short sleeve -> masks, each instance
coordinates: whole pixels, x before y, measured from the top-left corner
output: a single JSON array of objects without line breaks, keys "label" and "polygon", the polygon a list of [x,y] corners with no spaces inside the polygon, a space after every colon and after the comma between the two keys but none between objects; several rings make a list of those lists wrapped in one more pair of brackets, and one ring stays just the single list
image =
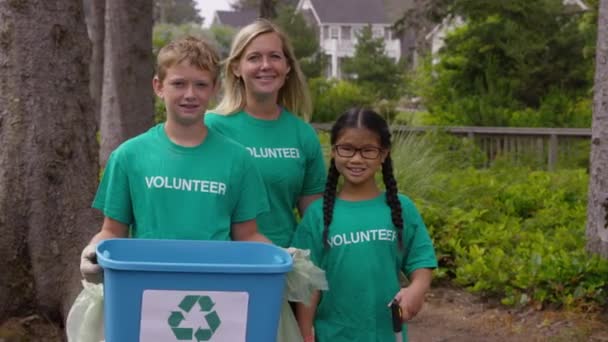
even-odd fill
[{"label": "short sleeve", "polygon": [[321,258],[323,254],[323,250],[324,246],[322,241],[321,232],[322,227],[318,225],[322,225],[318,211],[319,206],[313,203],[308,209],[297,228],[293,238],[291,246],[296,248],[310,251],[310,258],[313,263],[321,268]]},{"label": "short sleeve", "polygon": [[402,270],[408,276],[415,270],[423,268],[430,268],[432,269],[437,267],[437,261],[433,244],[427,229],[419,212],[411,200],[406,197],[400,196],[405,224],[405,234],[403,234],[403,245],[405,249],[405,253],[402,263]]},{"label": "short sleeve", "polygon": [[128,225],[133,223],[133,213],[130,190],[129,178],[126,171],[124,154],[120,153],[120,150],[116,150],[110,156],[106,165],[101,182],[99,186],[92,206],[97,209],[103,212],[104,216],[108,217]]},{"label": "short sleeve", "polygon": [[255,166],[251,157],[243,149],[242,158],[240,163],[241,167],[236,167],[233,175],[232,182],[236,187],[237,191],[235,193],[237,197],[232,215],[231,222],[242,222],[254,219],[261,214],[269,211],[268,197],[264,183],[259,171]]},{"label": "short sleeve", "polygon": [[321,193],[324,191],[326,180],[326,167],[320,142],[314,129],[311,125],[306,124],[305,144],[307,160],[301,196],[311,195]]}]

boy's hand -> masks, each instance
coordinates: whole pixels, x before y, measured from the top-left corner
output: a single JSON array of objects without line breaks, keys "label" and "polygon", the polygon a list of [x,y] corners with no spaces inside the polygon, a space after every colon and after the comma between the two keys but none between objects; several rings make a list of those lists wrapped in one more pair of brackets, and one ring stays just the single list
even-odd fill
[{"label": "boy's hand", "polygon": [[81,255],[80,268],[81,273],[83,277],[86,281],[91,283],[98,284],[103,282],[103,270],[97,262],[96,257],[96,246],[93,244],[88,244],[83,250]]},{"label": "boy's hand", "polygon": [[424,292],[420,293],[414,288],[408,287],[403,288],[396,294],[395,299],[399,304],[401,311],[402,319],[404,322],[409,320],[416,316],[416,315],[421,309],[423,305],[424,301]]}]

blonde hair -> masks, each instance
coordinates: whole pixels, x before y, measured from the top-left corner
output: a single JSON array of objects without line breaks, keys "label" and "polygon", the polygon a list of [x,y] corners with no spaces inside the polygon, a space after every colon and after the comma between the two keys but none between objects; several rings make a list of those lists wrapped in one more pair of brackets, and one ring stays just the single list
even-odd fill
[{"label": "blonde hair", "polygon": [[211,72],[213,76],[214,82],[216,82],[220,72],[220,60],[218,54],[210,44],[203,40],[191,36],[187,36],[173,41],[161,48],[157,57],[157,71],[156,75],[162,83],[169,68],[177,64],[187,61],[191,65],[200,69]]},{"label": "blonde hair", "polygon": [[224,69],[224,94],[221,101],[213,111],[221,114],[228,115],[242,110],[246,104],[245,88],[244,83],[239,80],[232,70],[232,65],[239,62],[250,42],[257,37],[266,33],[276,33],[281,40],[283,48],[283,52],[291,69],[286,78],[285,82],[279,91],[277,103],[281,106],[297,115],[301,115],[305,120],[309,121],[312,110],[312,106],[306,81],[295,55],[291,44],[287,36],[276,25],[265,19],[260,18],[240,30],[235,37],[232,44],[229,56],[224,62],[223,71]]}]

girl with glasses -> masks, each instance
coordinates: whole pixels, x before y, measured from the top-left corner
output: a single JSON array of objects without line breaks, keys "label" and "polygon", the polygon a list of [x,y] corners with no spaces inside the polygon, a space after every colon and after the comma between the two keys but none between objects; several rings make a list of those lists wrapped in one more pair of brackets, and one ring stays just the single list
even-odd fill
[{"label": "girl with glasses", "polygon": [[[310,205],[295,234],[293,247],[311,250],[310,258],[315,264],[325,270],[330,290],[315,295],[309,307],[298,303],[297,312],[298,323],[305,341],[359,342],[394,341],[390,304],[393,300],[399,304],[403,326],[402,339],[407,342],[406,321],[414,317],[422,307],[424,296],[430,286],[433,268],[438,267],[433,245],[419,212],[409,198],[399,193],[392,169],[390,131],[386,121],[374,111],[356,108],[348,111],[338,118],[332,129],[330,138],[332,149],[328,177],[323,198]],[[386,191],[381,191],[375,179],[375,173],[381,170]],[[400,270],[409,278],[409,286],[400,289],[399,276]],[[338,179],[343,176],[343,185],[337,190]]]}]

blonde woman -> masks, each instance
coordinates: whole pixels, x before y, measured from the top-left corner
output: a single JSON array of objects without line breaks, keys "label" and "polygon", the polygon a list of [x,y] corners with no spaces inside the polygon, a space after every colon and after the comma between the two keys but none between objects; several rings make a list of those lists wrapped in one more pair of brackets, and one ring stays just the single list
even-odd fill
[{"label": "blonde woman", "polygon": [[205,122],[210,129],[217,131],[243,145],[253,157],[266,185],[271,210],[257,218],[260,231],[278,246],[289,247],[296,226],[295,209],[302,215],[310,203],[321,196],[325,186],[326,174],[322,152],[316,132],[305,120],[310,118],[311,105],[307,85],[287,36],[269,20],[259,19],[240,30],[234,39],[229,56],[225,62],[223,79],[224,95],[217,108],[205,115]]}]

